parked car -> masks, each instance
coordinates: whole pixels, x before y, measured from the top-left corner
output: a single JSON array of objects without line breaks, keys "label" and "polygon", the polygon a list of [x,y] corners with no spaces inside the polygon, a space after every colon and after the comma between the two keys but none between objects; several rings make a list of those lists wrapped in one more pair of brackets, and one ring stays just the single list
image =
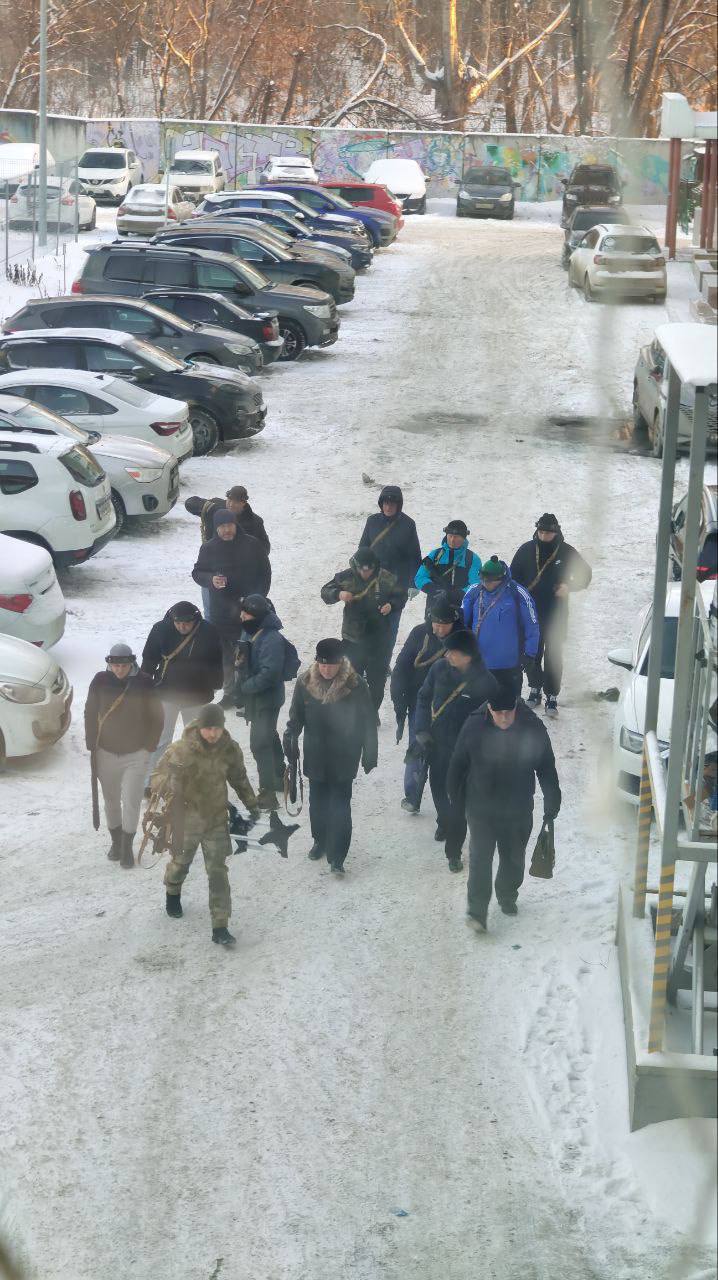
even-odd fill
[{"label": "parked car", "polygon": [[70,725],[73,690],[64,671],[50,655],[24,639],[0,634],[0,767],[9,759],[30,756],[52,745],[62,737]]},{"label": "parked car", "polygon": [[85,561],[95,554],[114,536],[116,521],[108,479],[98,461],[81,445],[59,436],[0,429],[0,531],[43,547],[50,553],[57,567],[66,567]]},{"label": "parked car", "polygon": [[608,207],[579,207],[571,214],[565,226],[561,265],[567,269],[571,254],[578,246],[589,230],[599,224],[630,225],[630,219],[627,213],[622,209],[612,209]]},{"label": "parked car", "polygon": [[63,594],[58,582],[51,556],[44,548],[0,534],[0,638],[9,635],[44,649],[51,647],[61,638],[65,630],[66,610]]},{"label": "parked car", "polygon": [[[665,417],[668,389],[668,373],[665,352],[658,337],[654,336],[653,340],[640,349],[634,373],[633,390],[633,407],[634,427],[637,432],[647,431],[654,457],[662,457],[664,444]],[[691,386],[681,386],[678,428],[678,446],[687,449],[691,442],[695,393]],[[708,390],[708,447],[715,448],[718,444],[718,410],[717,389],[715,385]],[[701,324],[689,322],[681,326],[689,342],[711,346],[715,343],[715,331]]]},{"label": "parked car", "polygon": [[398,157],[388,157],[372,161],[364,177],[369,182],[383,183],[397,199],[406,213],[425,214],[427,192],[425,176],[416,160]]},{"label": "parked car", "polygon": [[36,367],[0,375],[0,394],[20,395],[39,404],[84,431],[99,431],[103,436],[118,435],[158,446],[180,463],[193,455],[193,439],[186,403],[157,395],[120,377],[83,370]]},{"label": "parked car", "polygon": [[153,243],[193,247],[232,255],[255,266],[270,280],[276,283],[323,290],[338,304],[352,301],[355,290],[355,273],[350,265],[342,263],[329,254],[323,255],[321,250],[286,250],[273,234],[258,227],[236,227],[231,224],[218,222],[212,225],[194,221],[191,225],[173,230],[163,230],[154,237]]},{"label": "parked car", "polygon": [[[40,149],[38,143],[1,143],[0,148],[0,188],[4,197],[6,187],[11,197],[15,192],[18,186],[39,166],[40,156]],[[46,160],[48,171],[54,166],[55,162],[51,153],[46,149]]]},{"label": "parked car", "polygon": [[[652,608],[648,606],[640,615],[631,647],[610,650],[608,657],[610,662],[627,670],[630,674],[624,684],[615,710],[613,734],[613,768],[617,789],[622,798],[634,804],[638,803],[643,747]],[[681,588],[679,584],[668,584],[662,646],[661,676],[657,728],[657,737],[662,751],[668,751],[670,744],[670,729],[672,716],[676,650]],[[706,581],[699,585],[706,611],[710,608],[714,585]]]},{"label": "parked car", "polygon": [[565,227],[570,217],[578,206],[600,206],[617,207],[623,203],[623,183],[614,167],[607,164],[581,164],[576,165],[567,179],[560,179],[564,189],[562,209],[561,225]]},{"label": "parked car", "polygon": [[77,176],[83,191],[98,201],[108,200],[120,206],[130,190],[143,182],[143,170],[141,161],[133,150],[127,148],[110,146],[88,148],[81,157],[78,164]]},{"label": "parked car", "polygon": [[647,298],[655,302],[665,300],[667,289],[666,263],[655,235],[647,227],[613,224],[602,224],[591,229],[583,238],[569,258],[568,281],[570,286],[582,288],[587,302],[596,301],[606,297],[613,301],[621,297]]},{"label": "parked car", "polygon": [[[350,251],[335,245],[323,243],[318,235],[315,240],[296,222],[297,232],[301,234],[301,239],[276,226],[258,220],[239,211],[229,209],[224,212],[210,213],[193,220],[193,226],[201,230],[223,226],[239,233],[246,232],[253,234],[258,233],[277,247],[299,260],[328,262],[332,267],[336,267],[338,261],[345,267],[352,268],[352,256]],[[263,211],[256,210],[252,212],[258,213]]]},{"label": "parked car", "polygon": [[[94,230],[96,223],[96,206],[94,198],[81,193],[78,183],[73,179],[50,175],[47,179],[47,190],[46,213],[48,226],[73,227],[77,216],[78,231]],[[38,221],[40,204],[39,177],[34,173],[30,178],[19,185],[10,200],[9,223],[11,228],[30,226]]]},{"label": "parked car", "polygon": [[[207,194],[223,190],[226,184],[226,177],[219,154],[216,150],[178,150],[170,162],[168,177],[169,184],[179,188],[184,197],[197,201]],[[160,178],[168,179],[161,169]]]},{"label": "parked car", "polygon": [[159,184],[144,184],[133,187],[119,206],[116,221],[117,233],[121,236],[133,233],[141,235],[150,235],[165,225],[183,222],[191,217],[195,207],[193,202],[183,198],[181,191],[178,187]]},{"label": "parked car", "polygon": [[128,520],[154,520],[167,514],[175,504],[179,493],[178,465],[171,454],[154,444],[148,444],[133,438],[110,434],[103,436],[99,431],[82,429],[25,396],[0,393],[0,430],[43,436],[61,436],[83,445],[101,465],[110,483],[112,500],[116,518],[116,532],[120,532]]},{"label": "parked car", "polygon": [[158,289],[147,292],[144,296],[146,301],[151,302],[194,326],[218,326],[223,329],[246,337],[257,343],[261,351],[264,366],[269,365],[281,355],[284,343],[279,331],[278,315],[275,311],[252,314],[236,303],[218,293],[203,293],[179,289]]},{"label": "parked car", "polygon": [[221,369],[216,366],[183,362],[146,341],[115,331],[99,329],[32,330],[0,338],[0,369],[14,370],[52,366],[94,371],[127,378],[158,394],[187,401],[196,455],[208,454],[220,443],[253,436],[263,429],[266,412],[261,391],[256,382],[237,370]]},{"label": "parked car", "polygon": [[[289,193],[268,186],[260,189],[227,193],[226,199],[230,200],[232,209],[259,209],[290,214],[310,229],[341,234],[363,248],[373,252],[373,239],[361,220],[342,214],[319,213],[302,203]],[[203,211],[212,211],[216,197],[210,197],[199,206],[195,216],[204,216]]]},{"label": "parked car", "polygon": [[318,182],[319,178],[310,157],[303,155],[295,155],[283,156],[270,156],[259,176],[260,185],[278,179],[291,179],[306,182]]},{"label": "parked car", "polygon": [[391,214],[396,218],[399,231],[404,225],[403,211],[401,203],[389,190],[385,183],[377,182],[337,180],[322,180],[321,184],[324,189],[340,197],[351,205],[382,210]]},{"label": "parked car", "polygon": [[164,285],[228,294],[231,301],[239,301],[248,310],[255,313],[276,310],[284,346],[280,359],[287,361],[295,360],[307,346],[326,346],[336,341],[339,333],[339,322],[334,301],[326,293],[304,287],[273,284],[265,275],[249,264],[227,254],[174,246],[129,243],[122,245],[98,245],[88,249],[86,262],[81,274],[72,286],[72,293],[117,293],[135,296],[142,295],[154,286]]},{"label": "parked car", "polygon": [[241,370],[252,376],[262,371],[263,361],[261,349],[254,340],[215,326],[207,327],[189,324],[145,299],[110,297],[101,294],[30,299],[21,310],[6,320],[2,327],[4,333],[20,332],[26,329],[55,328],[95,328],[114,329],[146,339],[180,359],[197,363],[213,363]]},{"label": "parked car", "polygon": [[[699,523],[697,573],[698,581],[715,581],[718,574],[718,487],[715,482],[703,485]],[[685,527],[687,508],[687,492],[673,508],[671,527],[670,557],[673,580],[681,581],[683,565]]]},{"label": "parked car", "polygon": [[342,216],[363,224],[375,247],[385,247],[393,242],[396,237],[398,226],[396,218],[383,210],[358,208],[343,200],[338,196],[325,190],[320,186],[285,181],[272,184],[272,189],[295,197],[299,203],[316,213]]},{"label": "parked car", "polygon": [[346,257],[356,272],[370,266],[373,260],[373,248],[364,234],[360,236],[349,230],[337,230],[329,226],[319,226],[320,219],[308,220],[303,212],[298,216],[297,210],[293,213],[276,207],[260,207],[251,203],[251,197],[247,199],[237,198],[236,193],[224,193],[204,200],[195,213],[195,219],[203,222],[213,219],[245,223],[251,221],[288,235],[295,244],[329,249]]},{"label": "parked car", "polygon": [[464,174],[457,197],[456,216],[491,216],[508,219],[513,219],[515,210],[515,193],[522,185],[515,181],[509,169],[496,166],[473,166]]}]

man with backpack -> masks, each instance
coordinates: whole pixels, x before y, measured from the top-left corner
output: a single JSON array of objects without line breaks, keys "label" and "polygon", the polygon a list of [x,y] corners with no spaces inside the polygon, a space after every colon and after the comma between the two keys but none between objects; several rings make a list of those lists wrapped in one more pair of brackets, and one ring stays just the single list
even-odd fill
[{"label": "man with backpack", "polygon": [[469,529],[464,521],[457,519],[450,521],[444,529],[444,537],[440,547],[434,549],[423,559],[414,579],[414,585],[427,596],[426,609],[426,619],[430,618],[432,602],[437,595],[443,594],[454,604],[460,605],[466,590],[479,582],[481,560],[468,546]]},{"label": "man with backpack", "polygon": [[462,610],[465,626],[473,632],[477,639],[479,651],[486,667],[491,671],[501,685],[519,697],[521,689],[524,663],[537,657],[540,636],[538,620],[534,603],[529,593],[513,581],[507,564],[495,553],[482,565],[479,584],[470,588],[463,599]]},{"label": "man with backpack", "polygon": [[245,715],[250,724],[250,750],[257,766],[259,781],[258,805],[261,809],[275,810],[279,807],[276,792],[283,789],[284,757],[277,730],[279,712],[285,700],[285,681],[295,679],[301,664],[295,648],[281,633],[282,624],[269,601],[261,595],[251,594],[243,600],[240,615],[243,629],[239,640],[236,692],[237,705],[244,708]]},{"label": "man with backpack", "polygon": [[388,662],[390,661],[408,592],[412,585],[421,561],[421,551],[415,521],[403,511],[403,492],[397,485],[386,485],[381,490],[378,500],[379,512],[368,517],[359,542],[360,549],[370,549],[376,554],[379,567],[394,575],[398,586],[405,592],[403,603],[391,613],[388,626],[389,642]]},{"label": "man with backpack", "polygon": [[334,575],[333,579],[321,588],[321,597],[326,604],[343,603],[342,635],[345,653],[357,672],[365,677],[376,709],[381,707],[395,633],[392,620],[398,616],[406,603],[406,590],[399,585],[394,574],[380,567],[378,554],[369,548],[360,547],[350,562],[349,568]]}]

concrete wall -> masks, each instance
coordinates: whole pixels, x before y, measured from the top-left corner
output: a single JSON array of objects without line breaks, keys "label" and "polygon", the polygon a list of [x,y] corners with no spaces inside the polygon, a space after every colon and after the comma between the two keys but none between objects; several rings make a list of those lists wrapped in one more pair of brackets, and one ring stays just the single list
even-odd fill
[{"label": "concrete wall", "polygon": [[[79,157],[85,147],[86,120],[79,118],[48,115],[48,148],[55,161],[59,164]],[[37,113],[28,111],[15,111],[2,109],[0,113],[0,147],[3,142],[30,142],[37,141]]]}]

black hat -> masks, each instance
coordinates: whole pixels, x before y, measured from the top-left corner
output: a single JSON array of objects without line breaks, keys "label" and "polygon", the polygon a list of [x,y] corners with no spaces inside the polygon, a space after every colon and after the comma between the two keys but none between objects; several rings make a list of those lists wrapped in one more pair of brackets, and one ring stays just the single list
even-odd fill
[{"label": "black hat", "polygon": [[444,529],[444,533],[449,534],[457,535],[465,538],[469,535],[470,531],[464,521],[459,519],[455,519],[450,521]]},{"label": "black hat", "polygon": [[225,724],[225,718],[223,708],[218,704],[211,703],[202,707],[197,715],[196,722],[199,728],[223,728]]},{"label": "black hat", "polygon": [[215,532],[220,525],[227,524],[237,525],[237,519],[235,514],[226,508],[220,508],[215,513],[213,519],[213,527]]},{"label": "black hat", "polygon": [[339,663],[344,656],[344,646],[342,640],[335,638],[327,638],[317,642],[316,648],[315,659],[317,662],[330,664]]},{"label": "black hat", "polygon": [[543,513],[536,523],[536,528],[541,531],[560,532],[560,526],[556,516],[552,513]]},{"label": "black hat", "polygon": [[483,563],[480,573],[481,578],[499,579],[504,577],[506,570],[506,566],[497,553],[493,553],[489,559]]},{"label": "black hat", "polygon": [[397,503],[400,509],[403,507],[403,493],[400,487],[393,485],[385,485],[381,491],[378,500],[379,508],[385,502],[392,502]]},{"label": "black hat", "polygon": [[379,560],[377,554],[369,547],[360,547],[353,558],[357,567],[370,567],[373,569],[379,568]]},{"label": "black hat", "polygon": [[200,619],[202,615],[197,605],[189,601],[180,601],[171,607],[170,612],[171,617],[174,621],[187,622],[194,622]]},{"label": "black hat", "polygon": [[476,639],[472,631],[461,629],[449,635],[446,640],[445,645],[446,651],[456,651],[465,655],[474,657],[478,655],[478,648]]},{"label": "black hat", "polygon": [[228,499],[236,501],[248,501],[248,494],[247,490],[244,486],[238,485],[228,489],[225,496]]},{"label": "black hat", "polygon": [[259,594],[251,594],[243,598],[241,605],[241,610],[252,615],[255,619],[263,619],[270,612],[272,607],[270,603],[266,598]]},{"label": "black hat", "polygon": [[445,593],[441,592],[434,596],[430,609],[430,618],[432,622],[453,623],[458,620],[460,613],[459,609],[453,605]]},{"label": "black hat", "polygon": [[517,697],[516,693],[505,685],[499,683],[497,692],[489,698],[489,705],[495,711],[504,711],[515,710],[517,703]]}]

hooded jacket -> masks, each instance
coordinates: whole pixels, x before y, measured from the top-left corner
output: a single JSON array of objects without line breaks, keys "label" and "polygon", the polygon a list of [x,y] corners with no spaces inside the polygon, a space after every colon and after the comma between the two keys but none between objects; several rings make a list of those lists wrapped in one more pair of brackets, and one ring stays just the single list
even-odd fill
[{"label": "hooded jacket", "polygon": [[282,624],[273,610],[264,616],[256,629],[251,632],[243,630],[240,637],[240,652],[247,658],[239,673],[239,690],[243,696],[246,715],[251,721],[253,714],[263,710],[278,710],[285,702],[285,688],[283,676],[285,653],[285,643],[281,634]]},{"label": "hooded jacket", "polygon": [[536,777],[543,792],[545,814],[552,818],[558,814],[561,804],[561,794],[551,742],[546,728],[529,707],[519,700],[514,723],[507,731],[495,727],[488,709],[478,710],[467,719],[459,736],[448,770],[447,789],[452,802],[465,808],[470,821],[480,822],[483,814],[510,819],[514,816],[528,817],[532,813]]},{"label": "hooded jacket", "polygon": [[[419,691],[433,666],[445,653],[445,639],[438,638],[433,632],[431,621],[416,625],[409,634],[400,652],[394,661],[390,688],[392,701],[397,718],[413,711]],[[461,628],[463,624],[457,619],[452,628],[452,632]]]},{"label": "hooded jacket", "polygon": [[300,675],[294,690],[286,732],[297,741],[303,731],[303,771],[310,781],[338,782],[354,780],[361,760],[365,770],[376,766],[378,754],[377,719],[366,681],[356,673],[348,660],[343,657],[336,678],[331,682],[323,681],[316,663]]},{"label": "hooded jacket", "polygon": [[[96,674],[90,684],[84,711],[85,737],[87,749],[92,751],[99,747],[114,754],[123,755],[143,750],[150,752],[154,751],[160,739],[164,723],[163,709],[148,677],[140,672],[120,681],[112,672],[105,670]],[[110,712],[111,706],[124,694],[120,703]],[[106,714],[101,730],[98,723]]]},{"label": "hooded jacket", "polygon": [[327,604],[338,603],[340,592],[347,591],[360,598],[344,605],[342,624],[342,638],[355,643],[383,643],[389,636],[390,614],[382,615],[379,607],[389,602],[394,612],[403,609],[407,596],[406,590],[399,585],[393,573],[381,568],[367,581],[360,576],[354,556],[347,570],[341,571],[321,588],[321,598]]},{"label": "hooded jacket", "polygon": [[[396,486],[386,486],[381,492],[379,499],[380,512],[369,516],[359,542],[359,547],[369,547],[374,550],[379,560],[380,567],[394,574],[399,585],[406,590],[411,586],[421,561],[421,551],[415,522],[403,512],[403,494]],[[381,502],[386,495],[391,496],[398,495],[399,509],[395,517],[387,518],[381,510]]]},{"label": "hooded jacket", "polygon": [[[226,499],[217,497],[208,499],[197,496],[191,496],[185,502],[185,509],[191,514],[200,518],[202,542],[206,542],[212,537],[214,529],[214,516],[218,510],[226,509]],[[271,548],[262,517],[254,512],[248,502],[240,514],[234,513],[239,528],[245,533],[259,541],[269,555]]]},{"label": "hooded jacket", "polygon": [[231,786],[247,809],[254,810],[256,806],[256,796],[247,776],[242,751],[225,729],[216,745],[209,745],[202,738],[197,724],[193,723],[185,729],[181,738],[167,749],[152,775],[151,784],[153,791],[166,786],[172,775],[177,775],[180,782],[185,810],[198,820],[204,832],[228,825],[227,803],[228,799],[227,785]]},{"label": "hooded jacket", "polygon": [[480,581],[481,559],[469,548],[468,538],[458,550],[451,550],[445,536],[440,547],[434,549],[423,559],[414,579],[414,585],[427,595],[427,617],[433,596],[441,592],[448,594],[452,601],[458,595],[458,604],[467,589]]},{"label": "hooded jacket", "polygon": [[[267,595],[271,582],[271,567],[265,550],[255,539],[242,532],[238,526],[233,540],[225,541],[218,536],[216,529],[226,512],[221,508],[214,516],[215,535],[202,545],[191,576],[200,586],[210,588],[210,620],[223,636],[235,638],[241,630],[240,605],[243,597],[250,594]],[[226,576],[227,584],[223,589],[212,586],[212,577],[219,574]]]},{"label": "hooded jacket", "polygon": [[[161,699],[187,706],[205,704],[212,701],[215,693],[223,685],[221,644],[216,627],[203,619],[199,620],[188,640],[176,630],[170,608],[161,621],[153,624],[143,650],[141,669],[150,678]],[[171,657],[182,646],[181,651]]]},{"label": "hooded jacket", "polygon": [[532,594],[540,621],[559,610],[568,613],[568,598],[556,597],[556,589],[564,583],[572,593],[588,588],[592,578],[592,571],[588,564],[572,546],[565,541],[560,531],[551,543],[542,543],[536,533],[530,541],[521,545],[515,554],[511,563],[511,575],[514,580]]},{"label": "hooded jacket", "polygon": [[414,726],[415,734],[429,733],[437,750],[442,753],[450,752],[467,717],[498,691],[497,680],[486,669],[481,657],[476,656],[466,672],[460,671],[443,658],[433,664],[418,693]]},{"label": "hooded jacket", "polygon": [[480,654],[488,670],[503,670],[519,667],[524,657],[535,658],[538,651],[539,639],[539,628],[536,610],[532,597],[524,588],[513,582],[507,566],[501,561],[504,566],[504,578],[492,592],[481,583],[469,589],[463,599],[462,610],[465,626],[477,635]]}]

